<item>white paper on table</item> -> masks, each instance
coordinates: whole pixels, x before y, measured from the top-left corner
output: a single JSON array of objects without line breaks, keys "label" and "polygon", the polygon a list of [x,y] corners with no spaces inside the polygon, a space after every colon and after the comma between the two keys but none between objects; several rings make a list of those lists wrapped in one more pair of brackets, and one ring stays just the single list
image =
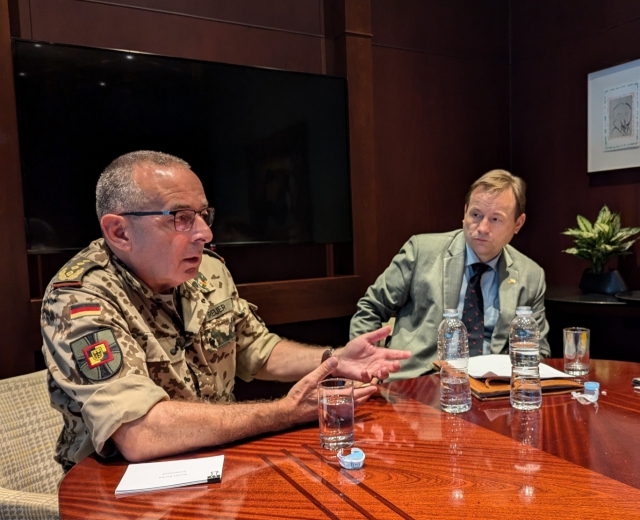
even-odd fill
[{"label": "white paper on table", "polygon": [[130,464],[115,491],[117,495],[172,488],[211,482],[220,482],[222,475],[224,455],[210,457],[172,461]]},{"label": "white paper on table", "polygon": [[[469,358],[468,372],[470,376],[477,379],[484,378],[493,377],[509,379],[511,376],[511,363],[509,355],[492,354],[488,355],[474,356]],[[574,377],[540,362],[539,368],[541,379],[568,378]]]}]

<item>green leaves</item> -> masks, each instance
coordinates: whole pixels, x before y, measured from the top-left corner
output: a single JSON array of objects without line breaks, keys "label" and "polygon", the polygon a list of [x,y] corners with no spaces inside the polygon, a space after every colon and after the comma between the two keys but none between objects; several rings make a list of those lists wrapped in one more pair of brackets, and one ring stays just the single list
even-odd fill
[{"label": "green leaves", "polygon": [[592,264],[591,271],[595,273],[602,272],[607,263],[612,257],[624,254],[628,254],[631,247],[639,237],[632,237],[640,232],[640,227],[626,228],[621,228],[621,221],[620,214],[613,212],[605,205],[600,211],[593,225],[582,215],[577,216],[578,228],[567,228],[562,234],[574,237],[574,246],[562,251],[588,261]]},{"label": "green leaves", "polygon": [[579,215],[578,214],[577,219],[579,229],[585,232],[591,232],[592,230],[592,226],[589,220],[584,217],[585,216]]}]

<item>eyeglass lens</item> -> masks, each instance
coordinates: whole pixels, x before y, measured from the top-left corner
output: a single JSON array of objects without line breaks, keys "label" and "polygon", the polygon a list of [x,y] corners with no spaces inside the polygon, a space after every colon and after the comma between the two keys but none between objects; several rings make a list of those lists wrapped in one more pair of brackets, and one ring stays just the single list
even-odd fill
[{"label": "eyeglass lens", "polygon": [[196,215],[198,213],[209,227],[212,225],[214,218],[214,208],[207,208],[199,212],[192,210],[181,210],[176,212],[174,220],[174,223],[176,231],[189,231],[193,225]]}]

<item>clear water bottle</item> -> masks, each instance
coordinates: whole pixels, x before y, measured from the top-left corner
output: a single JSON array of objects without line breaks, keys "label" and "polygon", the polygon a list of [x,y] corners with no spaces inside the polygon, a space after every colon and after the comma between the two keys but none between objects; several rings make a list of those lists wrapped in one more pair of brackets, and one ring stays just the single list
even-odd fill
[{"label": "clear water bottle", "polygon": [[542,396],[539,369],[540,360],[539,337],[539,330],[536,322],[532,315],[531,307],[517,307],[516,316],[512,322],[509,337],[509,350],[512,367],[510,397],[511,405],[515,408],[521,410],[534,410],[540,408],[542,401]]},{"label": "clear water bottle", "polygon": [[438,358],[441,363],[440,380],[441,395],[440,393],[441,410],[450,413],[459,413],[467,411],[471,408],[471,396],[468,372],[469,353],[468,348],[468,334],[465,326],[458,317],[457,309],[446,309],[443,315],[444,318],[438,329]]}]

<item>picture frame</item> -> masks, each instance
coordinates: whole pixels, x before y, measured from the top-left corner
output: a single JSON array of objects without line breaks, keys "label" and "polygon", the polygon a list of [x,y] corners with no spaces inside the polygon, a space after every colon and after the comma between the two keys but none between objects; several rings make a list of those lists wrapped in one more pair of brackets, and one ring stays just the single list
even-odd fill
[{"label": "picture frame", "polygon": [[588,154],[587,169],[588,173],[640,167],[640,59],[588,74]]}]

